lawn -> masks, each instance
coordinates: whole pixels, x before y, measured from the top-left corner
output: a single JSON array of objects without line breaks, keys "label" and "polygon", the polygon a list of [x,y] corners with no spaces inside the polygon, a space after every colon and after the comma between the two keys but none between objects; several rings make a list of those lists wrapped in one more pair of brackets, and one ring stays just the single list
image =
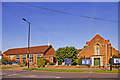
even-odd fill
[{"label": "lawn", "polygon": [[104,73],[120,73],[120,71],[118,70],[111,70],[113,71],[107,70],[108,71],[102,70],[95,70],[92,72]]},{"label": "lawn", "polygon": [[[58,72],[86,72],[88,70],[75,69],[47,69],[33,68],[25,68],[22,70],[33,71],[45,71]],[[108,71],[110,70],[104,71],[106,70],[95,70],[92,72],[105,73],[120,73],[120,71],[116,70]]]},{"label": "lawn", "polygon": [[86,70],[74,69],[45,69],[33,68],[25,68],[22,70],[35,71],[45,71],[58,72],[86,72]]},{"label": "lawn", "polygon": [[13,67],[0,67],[0,69],[11,69]]}]

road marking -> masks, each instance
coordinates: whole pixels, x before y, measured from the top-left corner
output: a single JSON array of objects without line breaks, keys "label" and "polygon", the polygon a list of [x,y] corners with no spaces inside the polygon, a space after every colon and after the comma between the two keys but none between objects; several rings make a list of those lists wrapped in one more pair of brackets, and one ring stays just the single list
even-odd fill
[{"label": "road marking", "polygon": [[32,77],[30,78],[35,77],[35,79],[37,75],[29,75],[25,76],[21,76],[24,77],[29,77],[27,78]]},{"label": "road marking", "polygon": [[55,77],[58,78],[62,78],[60,77]]},{"label": "road marking", "polygon": [[9,74],[11,75],[6,75],[8,76],[17,75],[19,74]]}]

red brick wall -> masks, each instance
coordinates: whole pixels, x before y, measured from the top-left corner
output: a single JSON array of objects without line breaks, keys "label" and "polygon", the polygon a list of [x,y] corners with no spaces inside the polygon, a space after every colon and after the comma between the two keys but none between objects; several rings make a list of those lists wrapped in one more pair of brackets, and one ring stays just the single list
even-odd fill
[{"label": "red brick wall", "polygon": [[[85,47],[82,51],[79,52],[79,58],[86,56],[84,57],[90,57],[91,55],[95,55],[95,45],[98,44],[100,45],[100,55],[104,55],[104,59],[103,60],[105,65],[105,61],[106,49],[106,43],[107,45],[107,63],[109,64],[110,55],[111,51],[110,46],[111,48],[111,43],[110,45],[109,40],[107,40],[103,39],[100,35],[97,34],[91,41],[87,42],[87,43]],[[112,48],[112,55],[118,55],[118,51],[114,48]]]}]

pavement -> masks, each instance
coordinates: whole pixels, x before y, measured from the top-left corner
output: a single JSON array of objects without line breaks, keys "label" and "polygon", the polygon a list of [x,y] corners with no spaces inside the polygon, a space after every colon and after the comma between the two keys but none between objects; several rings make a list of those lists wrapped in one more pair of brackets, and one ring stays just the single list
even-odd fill
[{"label": "pavement", "polygon": [[96,73],[82,72],[54,72],[40,71],[31,71],[17,70],[2,70],[2,78],[58,78],[56,79],[61,78],[92,78],[90,79],[95,78],[107,78],[105,79],[109,78],[113,79],[114,78],[118,78],[118,73]]}]

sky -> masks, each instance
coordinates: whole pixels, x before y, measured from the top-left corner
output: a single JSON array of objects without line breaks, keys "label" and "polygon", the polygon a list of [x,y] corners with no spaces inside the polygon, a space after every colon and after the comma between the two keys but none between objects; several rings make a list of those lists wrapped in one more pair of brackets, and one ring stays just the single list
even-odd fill
[{"label": "sky", "polygon": [[[39,8],[29,6],[13,2],[3,2],[2,5],[2,50],[3,52],[7,50],[12,48],[16,48],[27,47],[28,31],[28,23],[23,21],[22,18],[26,18],[31,24],[31,35],[30,46],[36,46],[47,45],[49,40],[50,42],[50,43],[54,48],[56,50],[61,47],[72,46],[73,46],[78,49],[80,49],[84,47],[86,43],[86,41],[90,41],[97,33],[101,35],[102,37],[106,39],[110,39],[110,42],[113,44],[111,45],[117,49],[118,49],[118,23],[116,22],[105,21],[92,19],[69,15],[63,14],[41,9]],[[118,20],[118,3],[116,2],[26,2],[26,4],[30,4],[36,6],[40,6],[51,9],[61,11],[77,14],[85,16],[96,17],[106,19],[114,20]]]}]

